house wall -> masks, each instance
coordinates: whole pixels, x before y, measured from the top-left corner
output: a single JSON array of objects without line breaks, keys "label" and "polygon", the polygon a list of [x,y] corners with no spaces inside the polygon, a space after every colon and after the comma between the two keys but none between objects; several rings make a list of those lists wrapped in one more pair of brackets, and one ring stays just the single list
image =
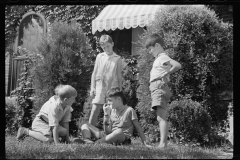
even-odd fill
[{"label": "house wall", "polygon": [[8,53],[8,55],[5,59],[5,94],[6,96],[7,92],[8,87],[7,89],[8,85],[9,73],[9,66],[10,68],[9,64],[10,66],[10,60],[9,62],[10,58],[10,56]]}]

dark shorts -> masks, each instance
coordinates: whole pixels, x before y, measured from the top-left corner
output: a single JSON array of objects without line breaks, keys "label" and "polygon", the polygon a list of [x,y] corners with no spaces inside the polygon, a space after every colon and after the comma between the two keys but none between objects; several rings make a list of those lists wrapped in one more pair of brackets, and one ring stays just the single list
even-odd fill
[{"label": "dark shorts", "polygon": [[167,104],[170,99],[172,95],[172,94],[167,84],[161,80],[156,80],[158,81],[151,82],[149,88],[151,92],[151,96],[152,102],[151,108],[156,110],[157,109],[156,106],[160,106],[165,109],[167,108]]}]

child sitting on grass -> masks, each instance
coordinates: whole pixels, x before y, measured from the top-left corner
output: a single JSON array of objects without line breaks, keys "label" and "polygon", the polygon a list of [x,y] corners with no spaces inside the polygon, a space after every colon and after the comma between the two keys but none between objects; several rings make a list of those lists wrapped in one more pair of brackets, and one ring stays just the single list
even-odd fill
[{"label": "child sitting on grass", "polygon": [[32,123],[32,130],[31,130],[27,128],[21,127],[18,129],[17,138],[19,140],[23,139],[24,135],[28,135],[40,141],[47,142],[55,142],[55,144],[59,144],[59,136],[63,137],[64,140],[68,143],[70,142],[69,137],[69,123],[71,120],[71,113],[73,110],[71,106],[75,101],[76,95],[77,97],[77,92],[72,86],[68,85],[60,85],[56,87],[55,92],[56,95],[51,97],[41,108],[39,113],[36,116],[33,122]]},{"label": "child sitting on grass", "polygon": [[92,143],[94,143],[90,140],[92,136],[98,140],[94,142],[96,143],[107,143],[126,144],[130,142],[131,143],[130,139],[133,133],[133,127],[135,127],[137,131],[138,132],[143,144],[148,147],[150,147],[151,146],[147,145],[145,136],[140,125],[139,124],[137,116],[135,110],[131,107],[125,106],[125,99],[123,94],[118,87],[109,90],[107,94],[107,104],[105,104],[103,108],[104,110],[104,118],[103,125],[104,131],[100,131],[99,129],[92,125],[88,123],[81,126],[82,135],[85,142]]}]

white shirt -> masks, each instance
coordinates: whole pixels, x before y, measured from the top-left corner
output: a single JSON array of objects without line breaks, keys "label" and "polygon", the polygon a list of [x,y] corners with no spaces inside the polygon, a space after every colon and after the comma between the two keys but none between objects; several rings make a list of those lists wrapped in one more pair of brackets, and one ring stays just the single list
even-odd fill
[{"label": "white shirt", "polygon": [[117,70],[117,65],[118,63],[122,63],[123,62],[118,60],[121,60],[121,57],[115,53],[109,56],[104,52],[99,54],[98,53],[96,60],[96,64],[95,64],[97,68],[96,79],[94,80],[102,80],[103,86],[107,87],[106,88],[110,87],[109,89],[112,87],[118,87]]},{"label": "white shirt", "polygon": [[45,118],[46,119],[47,117],[49,124],[49,126],[58,126],[60,121],[65,122],[70,122],[71,120],[71,113],[73,110],[71,106],[66,106],[63,111],[63,109],[57,96],[52,96],[41,108],[39,113],[35,116],[39,117],[43,115]]},{"label": "white shirt", "polygon": [[[166,74],[165,73],[170,71],[171,67],[170,63],[168,63],[172,60],[166,53],[162,53],[160,54],[159,54],[157,58],[155,60],[153,64],[153,66],[150,73],[150,82],[151,82],[156,79],[158,78],[162,78],[162,75]],[[170,80],[170,75],[168,74],[166,78],[167,78],[167,82],[171,81]]]}]

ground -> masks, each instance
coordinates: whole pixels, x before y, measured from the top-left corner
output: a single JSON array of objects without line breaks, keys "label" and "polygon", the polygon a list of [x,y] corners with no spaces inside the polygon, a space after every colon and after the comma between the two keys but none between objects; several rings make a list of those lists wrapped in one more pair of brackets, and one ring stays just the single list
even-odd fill
[{"label": "ground", "polygon": [[132,145],[126,146],[116,146],[109,144],[62,144],[58,146],[51,144],[45,144],[41,142],[37,141],[30,137],[27,137],[24,141],[20,142],[17,141],[15,136],[11,136],[5,135],[5,144],[6,158],[9,159],[21,158],[36,159],[71,159],[76,158],[80,159],[85,158],[92,159],[96,158],[113,159],[127,158],[128,159],[174,159],[222,159],[231,158],[230,153],[224,156],[221,148],[211,148],[189,147],[174,144],[169,141],[169,148],[162,150],[156,150],[158,149],[151,150],[142,145],[139,138],[132,140]]}]

